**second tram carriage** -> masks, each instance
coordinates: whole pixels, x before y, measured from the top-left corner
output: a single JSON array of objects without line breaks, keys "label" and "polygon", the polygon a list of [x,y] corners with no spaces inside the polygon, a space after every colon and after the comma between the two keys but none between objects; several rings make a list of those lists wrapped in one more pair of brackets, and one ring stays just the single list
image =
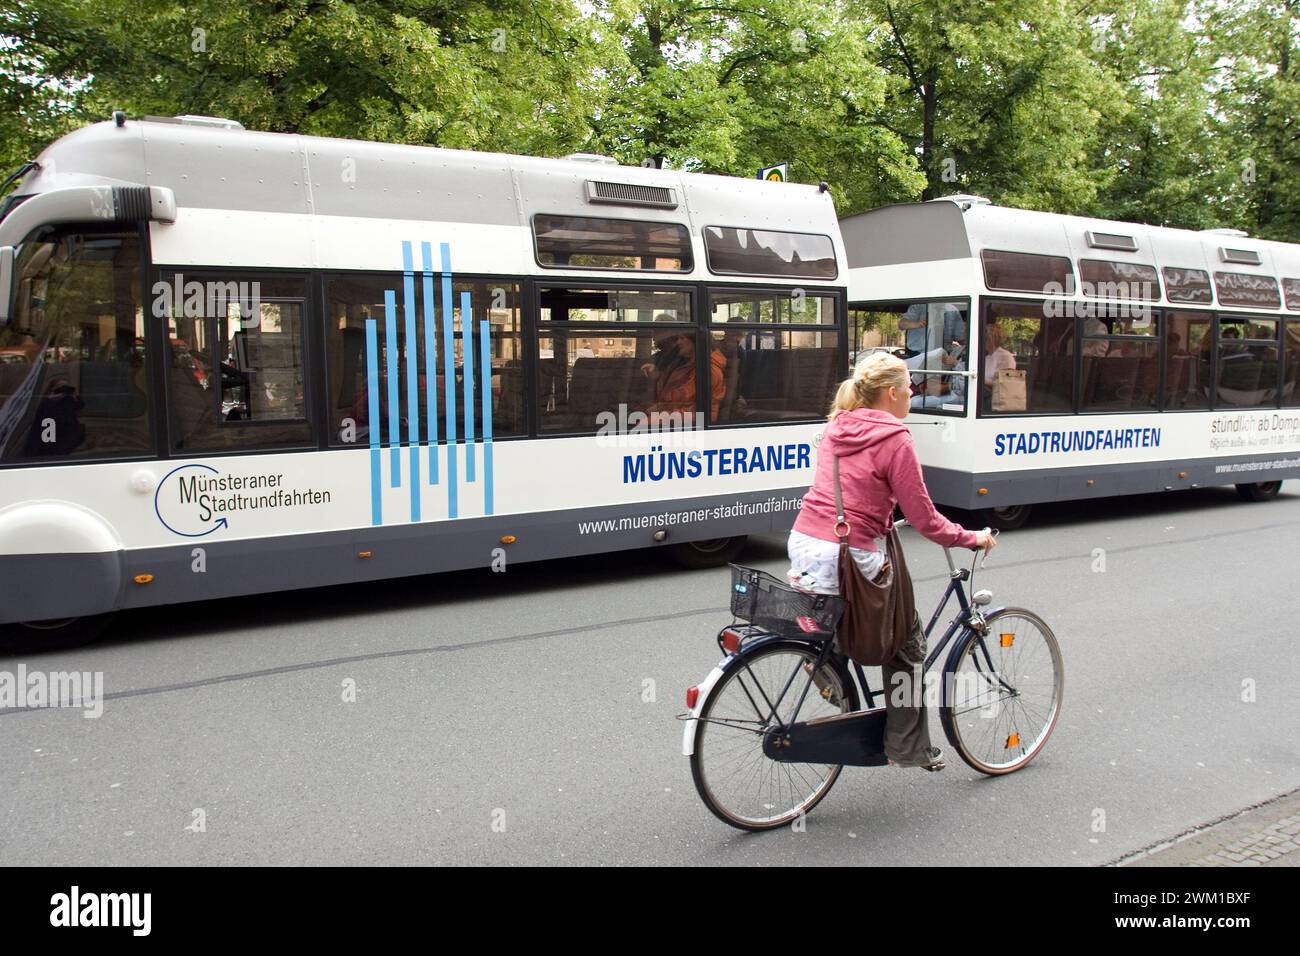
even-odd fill
[{"label": "second tram carriage", "polygon": [[1198,232],[999,207],[979,197],[961,196],[929,202],[888,206],[841,220],[849,269],[850,349],[897,348],[915,370],[912,427],[933,499],[940,504],[983,512],[1002,528],[1023,525],[1034,503],[1231,484],[1250,501],[1276,497],[1283,480],[1300,474],[1300,245],[1252,239],[1231,229]]}]

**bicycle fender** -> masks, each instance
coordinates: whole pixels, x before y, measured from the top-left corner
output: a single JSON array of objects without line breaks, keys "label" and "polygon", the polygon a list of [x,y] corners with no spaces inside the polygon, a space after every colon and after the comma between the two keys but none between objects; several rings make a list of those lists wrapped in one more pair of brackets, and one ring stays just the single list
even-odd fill
[{"label": "bicycle fender", "polygon": [[695,738],[698,726],[698,717],[704,702],[707,698],[713,687],[724,674],[723,665],[728,662],[725,660],[714,667],[705,679],[698,686],[699,692],[695,706],[684,721],[682,752],[685,757],[693,755],[695,747]]},{"label": "bicycle fender", "polygon": [[[729,655],[717,664],[705,679],[698,685],[699,691],[696,706],[684,719],[682,752],[684,756],[691,756],[694,752],[699,713],[712,688],[730,668],[738,666],[743,659],[743,654]],[[791,639],[780,635],[771,634],[746,642],[744,646],[745,653],[773,643],[782,642],[790,642]]]},{"label": "bicycle fender", "polygon": [[[965,640],[956,640],[953,643],[947,655],[944,666],[945,672],[954,669],[957,663],[957,656]],[[991,609],[984,614],[986,620],[1008,609],[1008,605]]]}]

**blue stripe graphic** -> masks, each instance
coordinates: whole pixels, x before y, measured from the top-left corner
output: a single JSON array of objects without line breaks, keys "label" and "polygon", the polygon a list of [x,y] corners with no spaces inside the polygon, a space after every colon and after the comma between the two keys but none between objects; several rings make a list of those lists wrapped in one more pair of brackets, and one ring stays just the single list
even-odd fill
[{"label": "blue stripe graphic", "polygon": [[365,320],[366,332],[368,409],[368,429],[370,452],[372,515],[372,525],[382,525],[381,484],[382,483],[379,420],[380,414],[378,360],[378,346],[377,323],[372,317]]},{"label": "blue stripe graphic", "polygon": [[485,515],[493,515],[492,434],[491,368],[490,345],[490,329],[488,320],[480,320],[479,327],[480,367],[482,374],[482,386],[481,390],[483,433],[484,510]]},{"label": "blue stripe graphic", "polygon": [[430,242],[421,242],[423,270],[422,274],[423,322],[425,341],[426,406],[428,452],[429,484],[436,485],[439,479],[438,444],[438,401],[436,383],[435,312],[432,255]]},{"label": "blue stripe graphic", "polygon": [[473,321],[472,317],[471,296],[470,292],[461,292],[463,376],[464,425],[466,449],[466,482],[475,482],[475,454],[474,443],[475,433],[474,410],[474,372]]},{"label": "blue stripe graphic", "polygon": [[389,444],[391,451],[390,479],[393,489],[401,486],[400,437],[400,408],[398,384],[398,358],[396,342],[395,321],[396,308],[394,291],[385,289],[385,343],[387,362],[388,424]]},{"label": "blue stripe graphic", "polygon": [[419,521],[421,512],[421,496],[419,455],[420,449],[418,374],[418,341],[416,332],[415,284],[412,269],[412,254],[411,243],[403,241],[402,245],[405,270],[403,278],[403,303],[405,326],[405,336],[408,424],[408,435],[410,470],[410,509],[412,521]]},{"label": "blue stripe graphic", "polygon": [[458,517],[456,448],[457,436],[454,349],[454,306],[449,243],[440,243],[442,282],[444,373],[447,461],[448,513],[451,518]]}]

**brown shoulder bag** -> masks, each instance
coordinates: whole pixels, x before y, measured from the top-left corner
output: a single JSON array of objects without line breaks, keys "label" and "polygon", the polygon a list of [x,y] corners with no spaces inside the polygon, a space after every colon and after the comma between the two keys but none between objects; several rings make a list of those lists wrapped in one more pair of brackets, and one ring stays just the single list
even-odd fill
[{"label": "brown shoulder bag", "polygon": [[885,570],[875,581],[867,580],[849,552],[849,526],[844,514],[837,456],[833,463],[836,516],[835,534],[840,543],[838,574],[841,595],[848,604],[836,631],[836,638],[845,654],[863,666],[881,665],[893,659],[911,634],[915,612],[913,590],[896,529],[891,528],[887,541]]}]

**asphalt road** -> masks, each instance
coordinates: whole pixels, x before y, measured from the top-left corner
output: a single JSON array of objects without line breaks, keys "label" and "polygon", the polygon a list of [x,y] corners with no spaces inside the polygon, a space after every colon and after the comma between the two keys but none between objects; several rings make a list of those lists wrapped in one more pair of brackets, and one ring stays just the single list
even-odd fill
[{"label": "asphalt road", "polygon": [[[151,610],[120,618],[109,638],[94,647],[38,656],[0,657],[0,669],[103,671],[107,701],[98,720],[71,709],[0,712],[0,862],[7,864],[1102,864],[1300,785],[1300,625],[1300,486],[1270,504],[1243,504],[1229,488],[1046,507],[1028,529],[1007,533],[976,585],[1043,615],[1061,641],[1067,672],[1063,714],[1045,751],[1024,772],[986,779],[959,762],[931,714],[931,735],[950,757],[942,774],[895,768],[848,768],[800,833],[742,834],[717,821],[698,800],[680,745],[684,694],[719,658],[712,636],[727,619],[727,570],[683,571],[648,551]],[[904,539],[921,607],[931,606],[943,588],[943,553],[908,530]],[[782,537],[754,538],[740,560],[776,573],[784,571]],[[355,681],[355,702],[344,701],[346,681]]]}]

